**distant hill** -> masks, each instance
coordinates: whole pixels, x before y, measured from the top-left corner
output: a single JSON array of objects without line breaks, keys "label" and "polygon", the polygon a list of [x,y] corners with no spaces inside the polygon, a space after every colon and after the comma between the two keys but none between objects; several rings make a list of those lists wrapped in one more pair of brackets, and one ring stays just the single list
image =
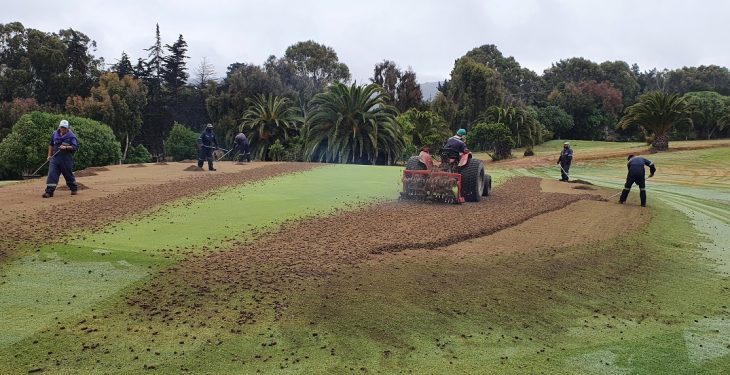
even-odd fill
[{"label": "distant hill", "polygon": [[423,96],[423,100],[426,101],[431,101],[436,95],[438,90],[438,86],[439,82],[427,82],[425,83],[421,83],[420,86]]}]

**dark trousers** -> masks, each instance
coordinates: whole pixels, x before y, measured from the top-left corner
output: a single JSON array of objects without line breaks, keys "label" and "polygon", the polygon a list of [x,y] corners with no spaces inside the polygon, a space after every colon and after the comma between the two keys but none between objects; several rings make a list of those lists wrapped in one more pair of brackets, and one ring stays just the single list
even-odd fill
[{"label": "dark trousers", "polygon": [[46,193],[53,194],[58,184],[61,175],[63,175],[67,185],[71,191],[75,191],[78,189],[73,172],[73,160],[71,155],[59,155],[52,158],[49,163],[49,170],[47,180]]},{"label": "dark trousers", "polygon": [[635,174],[629,173],[627,176],[626,182],[623,190],[621,194],[619,202],[625,202],[632,187],[634,183],[638,185],[640,189],[640,195],[641,205],[644,206],[646,205],[645,177],[644,174]]},{"label": "dark trousers", "polygon": [[199,150],[198,157],[198,168],[202,168],[205,160],[207,160],[208,164],[208,169],[211,170],[213,169],[213,149],[207,147],[201,146],[201,149]]},{"label": "dark trousers", "polygon": [[566,181],[570,180],[569,179],[568,175],[570,167],[570,164],[562,164],[561,162],[561,180]]},{"label": "dark trousers", "polygon": [[238,162],[242,162],[245,158],[249,163],[251,160],[249,149],[249,145],[247,144],[245,145],[239,145],[239,151]]}]

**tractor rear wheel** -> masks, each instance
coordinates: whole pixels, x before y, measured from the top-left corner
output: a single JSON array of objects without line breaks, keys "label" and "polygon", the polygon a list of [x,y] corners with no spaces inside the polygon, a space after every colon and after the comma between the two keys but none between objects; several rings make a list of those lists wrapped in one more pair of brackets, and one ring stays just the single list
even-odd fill
[{"label": "tractor rear wheel", "polygon": [[407,160],[405,168],[407,170],[426,170],[426,166],[422,163],[421,162],[418,156],[412,156]]},{"label": "tractor rear wheel", "polygon": [[481,160],[474,159],[470,159],[467,165],[461,170],[462,179],[461,184],[462,182],[461,191],[466,202],[479,202],[483,194],[485,175],[483,163]]}]

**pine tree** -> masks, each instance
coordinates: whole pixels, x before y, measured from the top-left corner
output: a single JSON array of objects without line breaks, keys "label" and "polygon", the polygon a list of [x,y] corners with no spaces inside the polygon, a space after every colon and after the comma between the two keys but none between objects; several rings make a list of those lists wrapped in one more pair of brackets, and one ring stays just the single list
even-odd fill
[{"label": "pine tree", "polygon": [[146,63],[143,58],[138,58],[137,64],[135,65],[133,75],[134,73],[135,78],[145,80],[147,79],[148,75]]},{"label": "pine tree", "polygon": [[148,58],[149,59],[146,64],[149,77],[150,80],[156,80],[158,84],[162,80],[163,72],[164,52],[162,46],[159,25],[158,23],[156,26],[156,31],[155,44],[144,50],[149,52]]},{"label": "pine tree", "polygon": [[186,84],[188,77],[187,69],[185,59],[190,58],[185,54],[187,51],[187,44],[184,40],[182,35],[179,35],[178,40],[172,45],[167,45],[164,47],[168,50],[169,55],[163,58],[163,78],[166,86],[173,95],[176,95],[179,89]]},{"label": "pine tree", "polygon": [[136,76],[135,71],[127,54],[123,51],[120,58],[115,65],[112,66],[112,70],[117,74],[120,79],[127,75],[132,75]]}]

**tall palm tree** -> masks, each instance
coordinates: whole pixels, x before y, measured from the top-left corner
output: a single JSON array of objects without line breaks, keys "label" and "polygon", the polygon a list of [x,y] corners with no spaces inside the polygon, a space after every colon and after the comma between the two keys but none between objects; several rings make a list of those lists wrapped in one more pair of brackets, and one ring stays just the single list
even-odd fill
[{"label": "tall palm tree", "polygon": [[252,148],[252,157],[263,160],[267,157],[268,148],[278,140],[282,143],[287,140],[290,136],[295,136],[299,130],[299,124],[303,121],[296,107],[291,106],[289,99],[277,96],[260,94],[255,97],[247,99],[249,106],[243,115],[240,130],[247,134]]},{"label": "tall palm tree", "polygon": [[310,103],[311,110],[308,112],[304,151],[306,159],[342,163],[366,163],[373,164],[377,162],[391,163],[399,157],[405,147],[400,126],[396,122],[397,109],[385,103],[386,96],[379,85],[373,84],[359,86],[355,84],[348,86],[341,83],[334,83],[323,92],[315,96]]},{"label": "tall palm tree", "polygon": [[638,102],[626,108],[624,115],[618,124],[618,127],[624,129],[630,126],[635,125],[641,127],[646,136],[651,139],[652,148],[659,151],[667,150],[669,141],[668,133],[675,126],[686,124],[692,125],[690,109],[684,97],[675,93],[671,94],[658,91],[652,91],[643,95],[639,98]]}]

